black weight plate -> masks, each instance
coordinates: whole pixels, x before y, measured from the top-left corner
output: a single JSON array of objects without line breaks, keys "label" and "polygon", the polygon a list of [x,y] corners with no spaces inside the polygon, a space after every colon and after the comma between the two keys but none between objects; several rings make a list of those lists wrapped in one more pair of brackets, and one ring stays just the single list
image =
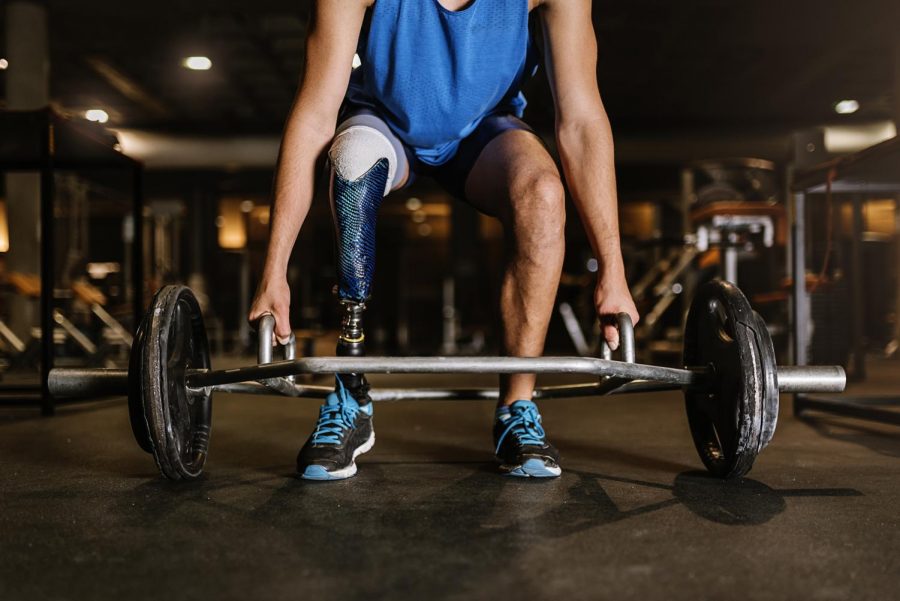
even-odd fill
[{"label": "black weight plate", "polygon": [[778,389],[776,357],[772,340],[765,322],[760,315],[754,312],[757,325],[754,331],[761,354],[761,363],[764,375],[763,402],[763,419],[759,452],[766,447],[773,437],[776,428],[779,410],[780,393]]},{"label": "black weight plate", "polygon": [[208,343],[198,303],[190,290],[182,286],[166,286],[156,293],[149,310],[141,350],[141,394],[144,414],[149,431],[153,454],[159,468],[164,476],[172,480],[195,479],[201,475],[207,455],[211,417],[211,398],[209,394],[189,393],[185,383],[185,372],[189,369],[208,369],[210,365]]},{"label": "black weight plate", "polygon": [[146,319],[146,316],[141,322],[134,337],[129,359],[128,374],[128,405],[130,422],[133,434],[140,448],[149,453],[154,452],[146,419],[144,415],[141,386],[142,371],[140,367],[142,363],[141,355],[142,351]]},{"label": "black weight plate", "polygon": [[767,386],[763,352],[760,348],[757,318],[744,295],[732,284],[718,279],[700,286],[689,311],[685,329],[683,362],[686,367],[707,367],[711,369],[711,377],[703,387],[685,389],[686,408],[691,431],[697,451],[708,470],[718,477],[731,478],[742,476],[748,472],[762,446]]}]

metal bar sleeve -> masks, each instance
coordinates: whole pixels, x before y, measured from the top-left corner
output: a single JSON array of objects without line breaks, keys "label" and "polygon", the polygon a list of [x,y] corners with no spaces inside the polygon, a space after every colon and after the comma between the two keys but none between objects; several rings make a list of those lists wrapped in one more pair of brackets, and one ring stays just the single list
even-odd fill
[{"label": "metal bar sleeve", "polygon": [[886,401],[894,405],[900,404],[900,398],[886,399],[868,399],[864,398],[836,399],[831,399],[812,397],[803,397],[797,409],[798,414],[803,414],[808,411],[814,411],[889,424],[900,425],[900,413],[895,410],[878,408]]},{"label": "metal bar sleeve", "polygon": [[840,392],[844,390],[846,385],[846,375],[842,367],[836,366],[783,366],[778,368],[778,387],[780,392]]},{"label": "metal bar sleeve", "polygon": [[79,398],[118,395],[125,395],[128,391],[128,371],[123,369],[82,368],[56,368],[51,370],[48,379],[48,388],[53,398]]}]

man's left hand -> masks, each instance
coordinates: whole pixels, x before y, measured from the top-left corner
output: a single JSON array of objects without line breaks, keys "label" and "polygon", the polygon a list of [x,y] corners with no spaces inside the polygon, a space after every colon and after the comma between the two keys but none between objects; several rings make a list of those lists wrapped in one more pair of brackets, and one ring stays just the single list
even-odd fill
[{"label": "man's left hand", "polygon": [[631,317],[633,324],[637,324],[640,318],[625,279],[622,275],[621,277],[611,277],[599,278],[595,291],[594,300],[597,314],[601,321],[602,333],[611,350],[616,350],[619,345],[619,335],[616,318],[619,313],[627,313]]}]

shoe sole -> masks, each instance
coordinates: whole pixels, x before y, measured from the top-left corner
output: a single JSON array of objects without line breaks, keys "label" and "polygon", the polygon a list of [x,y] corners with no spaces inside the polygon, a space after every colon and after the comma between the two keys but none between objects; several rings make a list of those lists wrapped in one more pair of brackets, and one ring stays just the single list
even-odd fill
[{"label": "shoe sole", "polygon": [[513,466],[507,465],[503,465],[499,468],[503,474],[507,476],[517,477],[550,478],[561,476],[561,468],[558,466],[548,466],[543,460],[536,458],[532,458],[519,465]]},{"label": "shoe sole", "polygon": [[338,480],[346,479],[354,476],[357,472],[357,468],[355,460],[358,456],[367,452],[373,448],[375,440],[374,430],[370,435],[369,439],[355,450],[350,464],[347,467],[331,471],[326,470],[323,466],[313,464],[306,467],[301,475],[302,479],[319,481]]}]

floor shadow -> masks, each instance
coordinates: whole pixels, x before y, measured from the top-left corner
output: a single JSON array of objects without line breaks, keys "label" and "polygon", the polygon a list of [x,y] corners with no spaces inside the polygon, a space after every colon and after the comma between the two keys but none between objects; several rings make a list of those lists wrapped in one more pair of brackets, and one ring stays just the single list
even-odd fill
[{"label": "floor shadow", "polygon": [[55,410],[55,414],[51,416],[42,415],[38,406],[18,406],[0,407],[0,427],[27,421],[34,421],[52,419],[62,419],[87,413],[113,408],[118,408],[127,405],[127,400],[121,396],[98,399],[85,399],[57,405]]},{"label": "floor shadow", "polygon": [[[417,463],[421,462],[440,463],[457,463],[461,459],[466,462],[484,462],[492,458],[492,449],[488,438],[480,448],[461,443],[444,442],[424,437],[416,438],[401,434],[391,438],[376,449],[378,453],[378,461],[390,461],[389,457],[401,457],[400,463]],[[365,455],[360,460],[361,464],[368,463]]]},{"label": "floor shadow", "polygon": [[[703,521],[730,526],[757,526],[768,522],[786,510],[788,497],[853,497],[862,495],[855,489],[776,489],[752,479],[722,481],[698,470],[678,473],[671,484],[578,470],[566,470],[561,478],[524,480],[499,476],[494,462],[440,464],[424,462],[371,462],[355,478],[334,482],[307,482],[280,466],[272,466],[262,475],[233,470],[184,484],[157,479],[143,482],[119,496],[116,510],[135,528],[189,531],[201,524],[220,524],[213,537],[256,537],[255,544],[277,544],[280,552],[321,577],[333,595],[362,588],[376,596],[385,591],[403,590],[409,598],[454,599],[474,594],[473,584],[489,582],[503,590],[509,566],[559,548],[554,541],[593,531],[623,520],[636,520],[681,505]],[[355,573],[372,575],[373,581],[351,587],[342,568],[352,562]],[[623,489],[616,489],[619,504],[609,494],[613,484],[627,484],[627,501],[622,502]]]},{"label": "floor shadow", "polygon": [[585,443],[557,437],[552,441],[560,449],[561,457],[565,470],[565,462],[567,458],[595,458],[600,457],[624,466],[635,467],[642,469],[677,472],[690,469],[694,466],[654,456],[645,455],[617,448],[604,445],[598,442]]},{"label": "floor shadow", "polygon": [[687,471],[677,475],[672,488],[675,498],[694,514],[709,521],[727,525],[757,525],[766,523],[785,510],[786,506],[785,498],[794,496],[813,497],[850,497],[863,495],[859,490],[845,488],[803,489],[774,489],[763,483],[747,478],[724,480],[714,477],[703,471]]},{"label": "floor shadow", "polygon": [[714,477],[707,472],[699,470],[680,472],[671,485],[661,483],[588,472],[575,472],[579,477],[579,484],[575,489],[590,490],[590,479],[615,482],[653,489],[671,491],[672,499],[652,503],[617,513],[616,518],[621,519],[643,514],[674,505],[683,505],[695,515],[707,521],[728,525],[758,525],[768,522],[786,509],[785,499],[789,497],[850,497],[863,496],[859,490],[848,488],[796,489],[774,489],[761,482],[747,478],[724,480]]},{"label": "floor shadow", "polygon": [[406,590],[409,597],[448,598],[468,595],[474,583],[504,579],[509,564],[515,564],[523,555],[550,548],[546,543],[676,503],[671,499],[637,511],[621,512],[606,493],[600,480],[594,474],[566,473],[563,478],[526,480],[502,477],[493,462],[438,464],[430,462],[372,462],[354,479],[336,482],[307,482],[290,473],[247,479],[234,475],[204,477],[190,484],[156,480],[140,483],[118,500],[118,511],[128,516],[129,527],[189,529],[199,522],[228,524],[228,528],[254,533],[271,532],[292,546],[288,554],[315,572],[332,573],[350,559],[363,572],[381,574],[378,590]]},{"label": "floor shadow", "polygon": [[[359,528],[372,530],[374,536],[427,536],[434,527],[443,542],[468,546],[472,541],[500,537],[502,547],[507,536],[516,541],[523,537],[534,543],[571,535],[680,504],[705,521],[728,525],[757,525],[766,523],[786,509],[786,497],[857,497],[863,494],[852,488],[776,489],[753,479],[720,480],[700,470],[680,472],[670,484],[568,469],[560,479],[517,479],[500,476],[493,462],[458,462],[454,464],[435,464],[428,462],[375,462],[355,478],[336,482],[307,482],[279,466],[272,466],[269,474],[246,479],[238,475],[207,477],[191,482],[172,482],[159,478],[140,483],[121,499],[129,507],[141,506],[142,512],[130,512],[139,523],[156,523],[164,515],[177,515],[186,505],[197,503],[210,507],[216,492],[266,488],[272,492],[263,503],[245,511],[240,504],[221,506],[224,511],[252,521],[268,523],[281,529],[304,531],[304,540],[310,542],[310,531],[325,536],[353,537]],[[672,493],[660,500],[658,492],[645,497],[654,500],[621,510],[606,492],[603,481]],[[433,469],[439,465],[468,466],[468,474],[443,480]],[[410,485],[410,478],[429,478],[431,486]]]},{"label": "floor shadow", "polygon": [[[879,424],[868,424],[853,420],[820,414],[805,414],[800,418],[801,422],[811,427],[819,434],[830,439],[855,444],[885,456],[894,457],[900,457],[900,431],[894,426]],[[892,431],[877,428],[891,428]]]},{"label": "floor shadow", "polygon": [[[505,579],[507,565],[515,565],[525,553],[546,547],[545,541],[599,525],[614,515],[614,508],[601,490],[572,490],[571,479],[542,481],[510,479],[499,476],[495,463],[459,463],[472,469],[468,474],[431,485],[424,491],[396,478],[399,470],[409,477],[427,477],[436,465],[428,462],[406,463],[378,463],[368,464],[364,480],[358,482],[320,483],[291,479],[274,492],[268,501],[252,512],[252,518],[263,524],[273,524],[282,531],[298,533],[296,553],[303,554],[303,560],[327,572],[351,555],[356,564],[382,573],[378,588],[385,590],[403,590],[409,598],[456,598],[476,593],[475,584]],[[378,568],[389,564],[405,566],[403,570]]]}]

